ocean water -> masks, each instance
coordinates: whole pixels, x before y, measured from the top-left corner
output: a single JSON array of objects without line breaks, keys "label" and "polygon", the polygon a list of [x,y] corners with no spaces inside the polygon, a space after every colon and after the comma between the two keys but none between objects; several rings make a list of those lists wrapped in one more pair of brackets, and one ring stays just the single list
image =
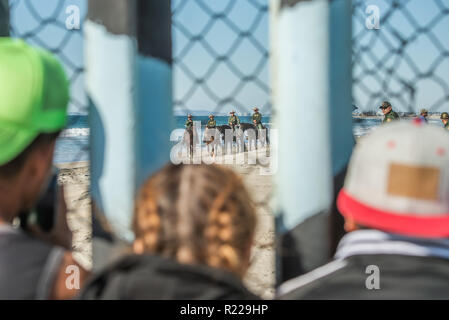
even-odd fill
[{"label": "ocean water", "polygon": [[[380,118],[378,118],[358,119],[354,118],[353,121],[353,131],[354,135],[356,138],[361,137],[378,128],[382,121]],[[441,120],[437,119],[429,119],[428,122],[429,124],[442,127],[442,123]],[[403,119],[400,121],[411,121],[411,119]]]},{"label": "ocean water", "polygon": [[[88,117],[84,115],[70,115],[68,121],[67,129],[63,131],[57,142],[54,159],[54,163],[63,163],[85,161],[89,161],[89,136]],[[175,126],[183,132],[184,125],[187,118],[184,116],[175,116]],[[228,116],[216,116],[215,119],[218,125],[228,124]],[[196,116],[192,119],[195,121],[201,121],[202,126],[204,127],[208,120],[208,116]],[[246,122],[251,123],[251,116],[241,116],[239,118],[241,122]],[[262,121],[268,128],[270,124],[270,117],[263,117]]]},{"label": "ocean water", "polygon": [[[63,163],[85,161],[89,161],[89,135],[88,120],[87,116],[81,115],[71,115],[69,118],[67,129],[63,131],[57,142],[54,159],[54,163]],[[355,137],[359,137],[363,136],[371,131],[376,129],[381,123],[381,119],[374,118],[372,119],[354,119],[353,124],[353,132]],[[175,123],[176,127],[182,134],[186,118],[183,116],[175,116]],[[227,124],[228,116],[216,116],[217,125]],[[192,119],[195,121],[201,121],[203,128],[208,120],[208,116],[197,116]],[[439,126],[442,126],[440,119],[431,119],[428,123]],[[263,117],[262,122],[269,128],[271,124],[269,117]],[[247,116],[240,117],[241,122],[251,123],[251,117]]]},{"label": "ocean water", "polygon": [[85,161],[89,161],[89,134],[88,117],[84,115],[69,115],[67,128],[62,132],[56,143],[54,158],[54,163],[63,163]]}]

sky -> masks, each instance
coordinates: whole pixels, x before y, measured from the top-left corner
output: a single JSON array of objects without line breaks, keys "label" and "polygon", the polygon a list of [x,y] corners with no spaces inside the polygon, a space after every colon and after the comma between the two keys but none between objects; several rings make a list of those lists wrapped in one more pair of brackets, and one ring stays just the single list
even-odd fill
[{"label": "sky", "polygon": [[[183,113],[203,110],[228,113],[230,109],[248,113],[253,106],[259,106],[264,114],[270,111],[269,80],[269,34],[267,0],[173,0],[173,51],[174,61],[173,74],[174,106]],[[399,0],[404,9],[391,11],[391,0],[361,0],[356,8],[353,23],[354,49],[356,53],[353,74],[355,81],[353,87],[354,102],[362,111],[375,110],[382,100],[390,100],[397,111],[415,111],[424,107],[433,112],[449,111],[449,35],[449,14],[442,14],[441,8],[449,8],[449,0]],[[13,35],[26,38],[31,43],[48,47],[60,56],[72,81],[72,102],[70,106],[70,113],[87,113],[86,100],[83,88],[83,51],[82,30],[66,30],[65,23],[67,16],[65,10],[70,4],[79,6],[82,18],[87,13],[86,0],[9,0],[13,6],[12,15]],[[380,10],[380,30],[370,30],[365,27],[367,5],[377,5]],[[431,32],[417,34],[416,30],[426,26]],[[404,48],[398,39],[406,40],[415,36]],[[402,46],[404,53],[396,52]],[[48,23],[40,24],[37,20],[43,20]]]},{"label": "sky", "polygon": [[[200,1],[184,0],[177,0],[172,2],[174,11],[173,37],[175,61],[181,61],[178,67],[174,67],[174,90],[176,106],[207,110],[212,110],[228,112],[232,109],[249,112],[252,107],[257,106],[264,112],[269,111],[268,32],[268,4],[266,0],[241,0],[237,1],[215,0]],[[201,35],[203,40],[193,42],[188,40],[197,35]],[[195,79],[206,79],[205,85],[198,85]],[[246,76],[254,76],[257,80],[241,81]],[[218,13],[224,13],[223,18],[213,19],[212,16]],[[216,57],[225,56],[227,60],[217,62]],[[243,32],[249,31],[250,36],[238,36]]]},{"label": "sky", "polygon": [[[390,100],[394,108],[400,111],[417,111],[422,108],[426,108],[432,112],[449,111],[449,11],[445,15],[442,10],[449,10],[449,0],[401,0],[397,2],[405,7],[398,10],[391,10],[392,0],[371,0],[362,2],[361,6],[357,7],[353,24],[353,47],[355,51],[362,52],[357,58],[353,70],[354,81],[353,90],[354,103],[363,111],[375,109],[382,100]],[[365,20],[367,16],[364,11],[368,5],[377,5],[380,10],[380,30],[368,30],[365,26]],[[401,39],[408,42],[404,47],[401,43]]]},{"label": "sky", "polygon": [[82,25],[80,30],[67,30],[65,21],[69,16],[66,12],[66,8],[71,5],[75,5],[79,7],[80,11],[80,15],[83,20],[87,12],[87,0],[10,0],[11,11],[11,16],[12,36],[23,38],[28,42],[35,45],[43,47],[57,54],[59,58],[63,63],[67,74],[71,82],[71,101],[69,108],[69,113],[87,113],[87,101],[84,89],[84,77],[82,71],[84,66],[83,51],[84,53],[83,42]]}]

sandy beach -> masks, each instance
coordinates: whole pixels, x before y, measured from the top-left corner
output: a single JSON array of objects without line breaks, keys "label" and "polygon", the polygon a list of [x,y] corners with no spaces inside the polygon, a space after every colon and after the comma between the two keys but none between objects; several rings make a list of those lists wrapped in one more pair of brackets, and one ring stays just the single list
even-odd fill
[{"label": "sandy beach", "polygon": [[75,258],[86,268],[91,269],[92,265],[91,226],[90,198],[89,193],[89,188],[90,176],[88,163],[84,162],[74,163],[59,165],[60,171],[58,182],[64,186],[65,198],[68,210],[68,224],[73,233],[73,249],[75,252]]},{"label": "sandy beach", "polygon": [[[252,263],[244,282],[250,290],[266,299],[273,298],[275,277],[274,264],[274,220],[270,204],[272,192],[272,176],[260,174],[261,165],[239,164],[227,165],[239,173],[250,192],[257,206],[258,223],[255,242],[252,252]],[[68,208],[68,216],[69,226],[74,233],[73,244],[75,256],[85,267],[90,269],[92,265],[91,227],[90,208],[89,186],[90,176],[88,162],[79,162],[59,165],[60,170],[59,182],[64,185],[66,200]]]}]

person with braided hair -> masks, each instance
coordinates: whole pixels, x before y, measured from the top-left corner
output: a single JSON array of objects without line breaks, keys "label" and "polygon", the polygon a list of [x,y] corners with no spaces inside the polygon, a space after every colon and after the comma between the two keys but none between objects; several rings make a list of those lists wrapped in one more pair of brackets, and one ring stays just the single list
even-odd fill
[{"label": "person with braided hair", "polygon": [[244,287],[242,280],[250,264],[250,253],[254,238],[256,225],[256,214],[254,205],[239,176],[230,169],[216,165],[174,165],[170,164],[154,175],[143,184],[136,198],[133,226],[135,237],[132,247],[133,255],[124,258],[93,278],[81,296],[86,299],[259,299]]}]

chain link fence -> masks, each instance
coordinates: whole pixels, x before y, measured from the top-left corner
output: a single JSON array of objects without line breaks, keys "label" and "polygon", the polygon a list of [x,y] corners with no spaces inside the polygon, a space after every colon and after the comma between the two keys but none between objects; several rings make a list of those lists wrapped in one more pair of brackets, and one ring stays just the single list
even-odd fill
[{"label": "chain link fence", "polygon": [[[232,108],[242,115],[250,115],[252,107],[258,106],[263,114],[270,114],[271,108],[268,63],[269,59],[268,30],[269,11],[268,0],[223,0],[217,1],[195,0],[172,0],[173,20],[173,67],[174,99],[173,104],[176,115],[183,116],[190,113],[212,112],[216,114],[227,115]],[[380,29],[367,29],[367,1],[353,0],[353,87],[354,103],[363,111],[376,110],[382,100],[390,100],[398,111],[409,112],[425,106],[431,112],[449,111],[449,90],[447,76],[449,72],[449,42],[445,36],[449,21],[449,2],[444,0],[428,0],[425,5],[431,8],[422,12],[415,7],[422,0],[378,0],[380,11]],[[11,35],[47,49],[56,54],[64,64],[71,83],[72,96],[69,109],[71,113],[68,128],[63,134],[57,152],[65,162],[88,161],[87,99],[84,90],[84,74],[82,29],[68,30],[66,24],[68,6],[74,4],[81,8],[81,23],[86,15],[87,1],[48,0],[44,2],[32,0],[10,0],[11,12]],[[273,295],[274,276],[273,251],[274,226],[270,202],[272,191],[271,180],[254,172],[258,169],[248,165],[236,168],[246,182],[256,202],[260,223],[253,258],[253,266],[249,273],[247,281],[252,289],[266,298]],[[68,203],[75,236],[75,248],[89,265],[90,222],[89,175],[87,167],[72,167],[66,169],[62,166],[61,180],[69,190]]]},{"label": "chain link fence", "polygon": [[[449,110],[449,85],[447,75],[449,71],[449,39],[446,35],[449,25],[449,0],[429,0],[424,2],[419,0],[386,0],[372,1],[377,6],[373,7],[367,1],[355,0],[353,6],[353,86],[354,104],[364,111],[376,111],[383,100],[389,100],[397,111],[408,113],[418,112],[422,108],[428,109],[430,113]],[[376,18],[379,22],[379,29],[373,28]]]},{"label": "chain link fence", "polygon": [[[77,29],[67,30],[66,21],[69,15],[66,13],[67,9],[72,2],[62,0],[56,1],[48,1],[43,8],[42,2],[26,0],[10,0],[11,29],[10,30],[11,36],[23,39],[31,44],[44,48],[57,55],[60,60],[64,65],[71,85],[71,97],[69,109],[72,113],[87,114],[87,101],[84,89],[84,76],[82,29]],[[68,127],[72,127],[73,123],[69,123]]]},{"label": "chain link fence", "polygon": [[175,92],[174,107],[176,111],[186,114],[199,108],[215,113],[228,114],[233,108],[239,113],[248,114],[253,106],[260,107],[262,114],[270,112],[270,90],[268,80],[268,4],[266,0],[218,1],[192,0],[173,0],[172,5],[173,10],[174,64],[174,88]]}]

